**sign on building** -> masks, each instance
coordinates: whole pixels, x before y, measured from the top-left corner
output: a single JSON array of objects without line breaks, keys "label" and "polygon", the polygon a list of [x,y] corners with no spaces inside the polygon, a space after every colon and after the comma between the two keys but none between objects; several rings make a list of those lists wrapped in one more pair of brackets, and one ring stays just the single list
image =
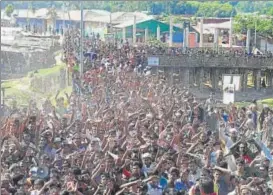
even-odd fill
[{"label": "sign on building", "polygon": [[223,103],[226,104],[234,103],[235,99],[235,85],[233,84],[224,84],[223,87]]},{"label": "sign on building", "polygon": [[222,79],[223,77],[223,86],[230,84],[234,84],[235,86],[235,91],[240,91],[241,89],[241,75],[235,74],[223,74]]},{"label": "sign on building", "polygon": [[159,57],[148,57],[148,66],[159,66]]}]

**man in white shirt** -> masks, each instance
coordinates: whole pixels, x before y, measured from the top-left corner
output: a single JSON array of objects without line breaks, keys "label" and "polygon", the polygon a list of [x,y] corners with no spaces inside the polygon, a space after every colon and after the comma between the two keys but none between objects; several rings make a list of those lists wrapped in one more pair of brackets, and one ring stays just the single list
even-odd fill
[{"label": "man in white shirt", "polygon": [[219,132],[220,140],[223,141],[227,149],[229,149],[237,140],[237,136],[238,132],[231,123],[231,127],[230,127],[228,132],[229,134],[229,135],[228,137],[225,133],[225,129],[226,129],[222,124],[220,127]]},{"label": "man in white shirt", "polygon": [[148,153],[146,153],[142,155],[142,159],[143,163],[142,171],[145,175],[146,177],[151,173],[153,172],[155,168],[155,164],[152,163],[152,155]]}]

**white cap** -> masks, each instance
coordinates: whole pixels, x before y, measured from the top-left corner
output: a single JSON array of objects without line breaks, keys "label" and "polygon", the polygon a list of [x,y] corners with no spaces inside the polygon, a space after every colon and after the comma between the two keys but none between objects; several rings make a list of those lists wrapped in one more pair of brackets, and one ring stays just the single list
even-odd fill
[{"label": "white cap", "polygon": [[142,156],[142,158],[151,158],[152,157],[150,153],[144,153]]},{"label": "white cap", "polygon": [[230,128],[229,131],[231,133],[235,132],[237,134],[239,132],[235,129],[237,128]]},{"label": "white cap", "polygon": [[153,118],[153,114],[152,113],[148,113],[147,115],[146,113],[146,116],[148,119],[152,119]]}]

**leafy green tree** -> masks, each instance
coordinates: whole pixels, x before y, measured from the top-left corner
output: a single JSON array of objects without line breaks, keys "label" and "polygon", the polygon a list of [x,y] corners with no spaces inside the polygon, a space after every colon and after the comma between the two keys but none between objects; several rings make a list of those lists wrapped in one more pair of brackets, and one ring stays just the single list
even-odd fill
[{"label": "leafy green tree", "polygon": [[164,4],[161,2],[156,2],[154,3],[153,3],[150,9],[151,9],[150,12],[155,15],[157,15],[162,14],[165,10]]},{"label": "leafy green tree", "polygon": [[10,17],[11,17],[11,15],[14,11],[14,6],[11,4],[10,4],[6,6],[5,11],[6,15]]},{"label": "leafy green tree", "polygon": [[262,17],[258,15],[254,15],[250,14],[252,15],[238,15],[235,17],[234,24],[234,31],[238,33],[241,33],[246,34],[247,30],[248,29],[252,30],[253,33],[256,28],[257,35],[264,37],[266,40],[266,46],[265,46],[267,49],[267,45],[268,39],[273,37],[273,19],[269,17],[268,18]]},{"label": "leafy green tree", "polygon": [[272,19],[268,19],[260,18],[258,22],[257,23],[257,30],[258,34],[266,39],[265,51],[266,50],[267,52],[267,45],[269,37],[271,40],[273,36],[273,21]]},{"label": "leafy green tree", "polygon": [[219,6],[217,10],[214,13],[215,16],[218,17],[230,17],[236,14],[237,13],[232,11],[234,11],[232,5],[231,5],[227,3],[223,4],[221,5],[223,6]]},{"label": "leafy green tree", "polygon": [[232,1],[228,3],[234,7],[237,6],[239,2],[237,1]]},{"label": "leafy green tree", "polygon": [[[205,1],[201,2],[197,1],[171,0],[173,1],[156,1],[148,0],[146,1],[84,1],[83,5],[85,9],[105,9],[112,12],[121,11],[149,11],[151,14],[156,15],[172,14],[177,15],[191,15],[209,17],[228,17],[236,15],[236,13],[250,13],[257,12],[261,14],[266,14],[273,15],[273,1],[266,2],[265,0],[263,3],[254,1],[248,2],[244,1],[240,2],[236,1],[232,1],[228,2],[224,0],[211,2]],[[61,1],[33,1],[33,6],[35,9],[44,8],[50,8],[54,5],[56,9],[61,9],[63,2]],[[14,1],[13,5],[15,9],[28,9],[28,1]],[[75,7],[70,9],[76,9],[80,4],[76,1],[71,1],[71,4]],[[8,1],[2,1],[2,6],[6,8],[9,4]]]},{"label": "leafy green tree", "polygon": [[245,2],[239,2],[236,7],[237,7],[237,8],[239,11],[240,12],[246,13],[250,13],[254,12],[256,5],[255,7],[254,2],[250,2],[249,1]]},{"label": "leafy green tree", "polygon": [[263,14],[267,14],[265,15],[273,16],[273,7],[267,7],[269,8],[266,8],[260,12]]},{"label": "leafy green tree", "polygon": [[196,14],[196,16],[211,17],[230,17],[235,15],[236,13],[233,8],[229,3],[226,3],[222,4],[218,2],[208,2],[200,4],[199,8]]},{"label": "leafy green tree", "polygon": [[247,29],[254,30],[255,28],[255,21],[257,21],[257,20],[256,16],[248,15],[237,15],[236,17],[235,15],[234,22],[234,31],[238,33],[243,33],[244,35],[247,31]]}]

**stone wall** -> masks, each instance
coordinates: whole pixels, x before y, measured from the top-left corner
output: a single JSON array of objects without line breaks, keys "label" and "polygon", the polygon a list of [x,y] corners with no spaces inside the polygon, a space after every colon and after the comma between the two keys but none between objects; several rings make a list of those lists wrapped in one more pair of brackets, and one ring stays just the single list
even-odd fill
[{"label": "stone wall", "polygon": [[[50,47],[40,48],[32,46],[10,45],[5,45],[1,43],[1,61],[4,65],[3,73],[6,74],[11,74],[9,78],[12,78],[12,74],[25,74],[31,71],[37,70],[40,69],[52,67],[56,63],[55,56],[55,52],[59,51],[61,49],[59,45],[54,46]],[[40,44],[40,47],[43,47],[45,43],[43,42],[39,42],[37,39],[37,44]]]},{"label": "stone wall", "polygon": [[48,68],[53,66],[56,62],[54,55],[55,54],[51,52],[53,51],[39,51],[28,53],[11,52],[7,51],[3,51],[1,56],[3,61],[2,63],[5,65],[3,73],[19,74],[28,73],[26,72],[33,71],[39,69]]},{"label": "stone wall", "polygon": [[[219,81],[222,81],[222,74],[241,74],[241,89],[245,92],[248,88],[247,84],[248,80],[248,74],[251,73],[255,79],[254,83],[254,87],[257,91],[261,89],[261,83],[262,75],[265,75],[267,88],[273,89],[273,58],[251,57],[234,57],[228,56],[228,57],[220,55],[218,56],[195,55],[191,56],[187,55],[174,56],[168,55],[159,55],[158,56],[152,55],[159,58],[159,66],[152,66],[152,73],[160,72],[164,75],[166,79],[177,84],[182,84],[186,87],[192,87],[196,86],[203,90],[204,83],[210,84],[212,89],[219,89]],[[176,76],[178,78],[174,78],[174,72]],[[178,83],[174,82],[174,80],[178,80]]]}]

